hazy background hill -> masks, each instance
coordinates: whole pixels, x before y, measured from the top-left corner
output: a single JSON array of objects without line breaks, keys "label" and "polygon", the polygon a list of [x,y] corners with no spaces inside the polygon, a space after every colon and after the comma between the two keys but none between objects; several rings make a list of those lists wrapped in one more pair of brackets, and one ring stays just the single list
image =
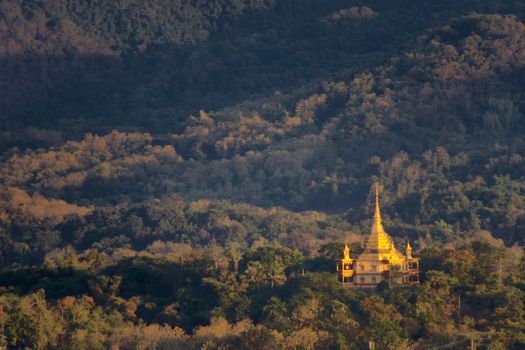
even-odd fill
[{"label": "hazy background hill", "polygon": [[106,132],[115,126],[134,127],[149,131],[181,131],[188,115],[199,110],[220,109],[239,102],[271,95],[274,91],[291,92],[311,82],[334,79],[339,73],[346,77],[365,68],[369,69],[391,57],[427,29],[445,24],[452,18],[475,11],[521,14],[520,3],[495,4],[490,1],[436,2],[340,1],[202,1],[190,2],[154,1],[95,1],[4,1],[0,10],[1,68],[2,99],[0,103],[3,130],[19,130],[30,126],[67,131],[77,137],[87,130]]}]

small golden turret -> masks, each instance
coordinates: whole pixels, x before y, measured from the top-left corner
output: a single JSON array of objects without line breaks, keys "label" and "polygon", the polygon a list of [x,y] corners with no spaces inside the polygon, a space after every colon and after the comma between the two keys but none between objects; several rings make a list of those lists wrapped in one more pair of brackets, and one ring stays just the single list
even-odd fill
[{"label": "small golden turret", "polygon": [[344,260],[351,260],[350,255],[350,250],[347,243],[346,245],[345,243],[344,254]]},{"label": "small golden turret", "polygon": [[411,259],[412,257],[412,248],[408,240],[407,241],[406,250],[406,254],[407,258]]},{"label": "small golden turret", "polygon": [[347,243],[345,246],[343,252],[343,257],[340,262],[341,266],[341,272],[340,276],[342,284],[352,284],[353,282],[353,275],[354,269],[353,265],[353,260],[350,256],[350,249]]}]

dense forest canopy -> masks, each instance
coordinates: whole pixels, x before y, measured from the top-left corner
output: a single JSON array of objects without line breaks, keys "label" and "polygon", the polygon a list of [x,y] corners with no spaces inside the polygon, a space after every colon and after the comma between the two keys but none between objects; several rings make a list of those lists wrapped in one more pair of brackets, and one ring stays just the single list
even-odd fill
[{"label": "dense forest canopy", "polygon": [[[522,349],[525,345],[525,277],[524,273],[525,215],[525,7],[521,1],[245,0],[198,1],[18,0],[0,2],[0,346],[17,349],[366,349],[371,339],[379,349],[427,348],[456,342],[458,350],[473,338],[490,349]],[[401,290],[382,284],[371,294],[342,288],[334,270],[344,243],[350,243],[352,256],[359,253],[371,225],[373,184],[379,184],[384,226],[400,248],[409,238],[421,260],[421,286]]]}]

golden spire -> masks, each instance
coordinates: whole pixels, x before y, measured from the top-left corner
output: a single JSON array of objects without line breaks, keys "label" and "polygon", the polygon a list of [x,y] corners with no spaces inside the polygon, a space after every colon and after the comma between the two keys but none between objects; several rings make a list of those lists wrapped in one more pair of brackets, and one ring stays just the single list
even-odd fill
[{"label": "golden spire", "polygon": [[371,229],[371,233],[384,233],[384,231],[381,220],[381,216],[379,202],[378,190],[378,186],[376,183],[375,190],[375,209],[372,227]]},{"label": "golden spire", "polygon": [[382,261],[385,259],[390,260],[390,263],[397,264],[403,259],[403,255],[395,248],[394,243],[390,236],[385,231],[382,225],[379,201],[379,196],[378,185],[376,182],[375,191],[375,210],[370,234],[367,241],[366,247],[357,260],[378,261]]}]

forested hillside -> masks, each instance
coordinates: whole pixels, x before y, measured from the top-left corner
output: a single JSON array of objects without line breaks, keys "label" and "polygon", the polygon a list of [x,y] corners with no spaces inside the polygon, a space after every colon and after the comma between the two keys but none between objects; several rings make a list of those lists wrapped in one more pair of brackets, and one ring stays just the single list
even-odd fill
[{"label": "forested hillside", "polygon": [[[519,349],[525,347],[525,283],[523,246],[525,239],[525,7],[521,1],[243,0],[203,1],[18,0],[0,2],[0,345],[16,349],[366,349],[371,339],[382,349],[428,348],[458,341],[458,350],[473,336],[491,349]],[[397,289],[384,285],[372,294],[342,289],[334,269],[345,242],[351,243],[352,256],[360,252],[372,219],[372,185],[379,184],[385,227],[401,248],[408,238],[421,258],[422,284],[414,289]]]}]

